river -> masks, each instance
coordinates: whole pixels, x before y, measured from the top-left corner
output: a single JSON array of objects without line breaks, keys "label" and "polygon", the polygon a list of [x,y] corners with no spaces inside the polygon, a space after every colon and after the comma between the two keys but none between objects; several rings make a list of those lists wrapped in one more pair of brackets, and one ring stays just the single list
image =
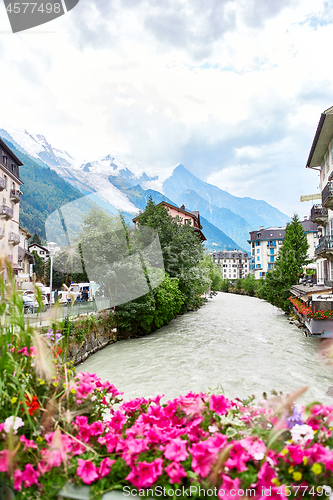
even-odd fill
[{"label": "river", "polygon": [[315,400],[332,405],[333,399],[325,395],[328,387],[333,385],[333,369],[322,362],[318,352],[319,340],[305,337],[301,330],[291,324],[283,312],[266,302],[256,298],[225,293],[219,293],[197,311],[188,313],[173,320],[166,326],[146,337],[121,341],[111,345],[93,355],[77,367],[78,371],[96,373],[104,380],[108,380],[124,393],[124,399],[139,397],[153,397],[159,394],[164,394],[166,400],[191,391],[205,391],[219,387],[228,398],[245,397],[254,394],[259,398],[265,390],[268,394],[272,390],[281,391],[285,394],[304,386],[310,387],[300,401],[304,403]]}]

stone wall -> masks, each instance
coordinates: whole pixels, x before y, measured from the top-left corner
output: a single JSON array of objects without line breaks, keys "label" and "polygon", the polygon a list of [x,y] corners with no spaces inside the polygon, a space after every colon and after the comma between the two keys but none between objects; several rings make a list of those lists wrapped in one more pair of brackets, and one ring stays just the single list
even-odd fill
[{"label": "stone wall", "polygon": [[79,329],[84,329],[84,319],[81,318],[74,322],[74,329],[69,339],[67,357],[67,361],[73,360],[76,366],[86,360],[89,356],[102,349],[108,345],[114,343],[118,340],[117,330],[114,326],[113,320],[109,313],[100,313],[96,319],[98,320],[91,323],[89,330],[88,327],[84,333],[84,339],[80,342],[76,340],[76,334]]}]

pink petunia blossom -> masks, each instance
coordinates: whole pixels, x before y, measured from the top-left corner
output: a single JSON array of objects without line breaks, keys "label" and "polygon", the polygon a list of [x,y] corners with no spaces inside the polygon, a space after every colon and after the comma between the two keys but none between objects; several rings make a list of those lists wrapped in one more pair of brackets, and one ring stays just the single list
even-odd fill
[{"label": "pink petunia blossom", "polygon": [[116,460],[112,460],[107,457],[105,457],[102,461],[99,468],[97,470],[99,478],[100,479],[105,476],[108,475],[111,469],[111,467],[115,462],[116,464]]},{"label": "pink petunia blossom", "polygon": [[29,487],[33,485],[34,484],[38,484],[38,478],[40,475],[40,473],[36,471],[35,470],[31,464],[26,464],[24,471],[22,473],[22,478],[25,487]]},{"label": "pink petunia blossom", "polygon": [[164,454],[167,459],[172,460],[179,462],[184,460],[188,457],[188,453],[186,450],[187,442],[179,438],[176,438],[171,441],[166,445],[165,449]]},{"label": "pink petunia blossom", "polygon": [[101,421],[97,421],[90,425],[90,432],[91,436],[95,436],[100,435],[104,432],[105,427],[104,423],[100,422]]},{"label": "pink petunia blossom", "polygon": [[132,468],[131,472],[129,474],[126,478],[129,481],[137,488],[143,488],[152,486],[156,481],[158,477],[162,474],[163,470],[163,460],[160,458],[149,463],[145,461],[141,462],[137,464],[136,468]]},{"label": "pink petunia blossom", "polygon": [[79,458],[78,461],[77,474],[82,480],[85,484],[90,484],[99,477],[97,470],[95,466],[92,462],[88,460],[84,460]]},{"label": "pink petunia blossom", "polygon": [[25,451],[29,448],[36,449],[38,448],[38,445],[32,440],[27,439],[24,435],[21,435],[20,437],[20,441],[24,444],[24,448],[23,451]]},{"label": "pink petunia blossom", "polygon": [[187,474],[184,468],[177,462],[171,462],[166,468],[165,466],[165,470],[168,475],[170,479],[170,483],[172,484],[176,483],[180,484],[182,479],[182,477],[186,477],[188,475]]},{"label": "pink petunia blossom", "polygon": [[22,489],[22,472],[20,469],[16,469],[14,473],[14,489],[18,491],[21,491]]},{"label": "pink petunia blossom", "polygon": [[0,451],[0,472],[7,472],[9,464],[9,453],[7,449]]},{"label": "pink petunia blossom", "polygon": [[233,480],[228,476],[224,474],[222,476],[223,482],[218,492],[218,497],[222,500],[226,498],[232,498],[237,500],[237,499],[241,498],[238,494],[239,489],[240,491],[240,479],[236,478]]},{"label": "pink petunia blossom", "polygon": [[210,397],[209,406],[210,410],[214,411],[216,414],[221,415],[226,415],[231,407],[233,406],[233,403],[222,395],[214,395],[214,394]]}]

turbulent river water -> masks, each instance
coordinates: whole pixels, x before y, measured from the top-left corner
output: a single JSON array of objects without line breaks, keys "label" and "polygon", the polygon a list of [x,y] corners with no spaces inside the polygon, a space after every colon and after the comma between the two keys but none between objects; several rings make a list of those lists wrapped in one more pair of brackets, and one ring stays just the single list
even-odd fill
[{"label": "turbulent river water", "polygon": [[333,399],[324,395],[329,387],[333,385],[333,366],[325,365],[319,354],[319,340],[305,337],[300,329],[290,323],[287,317],[279,310],[265,301],[250,297],[225,293],[219,293],[197,311],[188,313],[175,319],[171,323],[152,334],[143,338],[121,341],[109,346],[95,354],[82,364],[77,367],[78,371],[96,373],[104,380],[108,380],[124,393],[124,399],[139,397],[153,397],[159,394],[164,394],[166,400],[191,391],[204,391],[220,387],[228,398],[245,397],[254,394],[259,398],[265,390],[268,394],[272,390],[281,391],[285,394],[306,385],[308,390],[300,401],[304,403],[315,400],[332,405]]}]

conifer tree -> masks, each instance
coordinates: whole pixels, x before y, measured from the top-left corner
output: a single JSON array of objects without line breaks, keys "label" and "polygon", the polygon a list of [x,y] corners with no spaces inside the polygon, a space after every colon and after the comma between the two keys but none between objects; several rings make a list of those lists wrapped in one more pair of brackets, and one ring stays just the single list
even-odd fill
[{"label": "conifer tree", "polygon": [[290,294],[289,290],[291,286],[297,284],[304,265],[308,264],[307,254],[309,246],[303,227],[296,213],[287,225],[285,232],[285,239],[277,257],[274,270],[267,273],[264,281],[260,284],[257,292],[259,297],[267,300],[274,305],[281,308],[287,312],[290,308],[290,303],[288,299]]}]

